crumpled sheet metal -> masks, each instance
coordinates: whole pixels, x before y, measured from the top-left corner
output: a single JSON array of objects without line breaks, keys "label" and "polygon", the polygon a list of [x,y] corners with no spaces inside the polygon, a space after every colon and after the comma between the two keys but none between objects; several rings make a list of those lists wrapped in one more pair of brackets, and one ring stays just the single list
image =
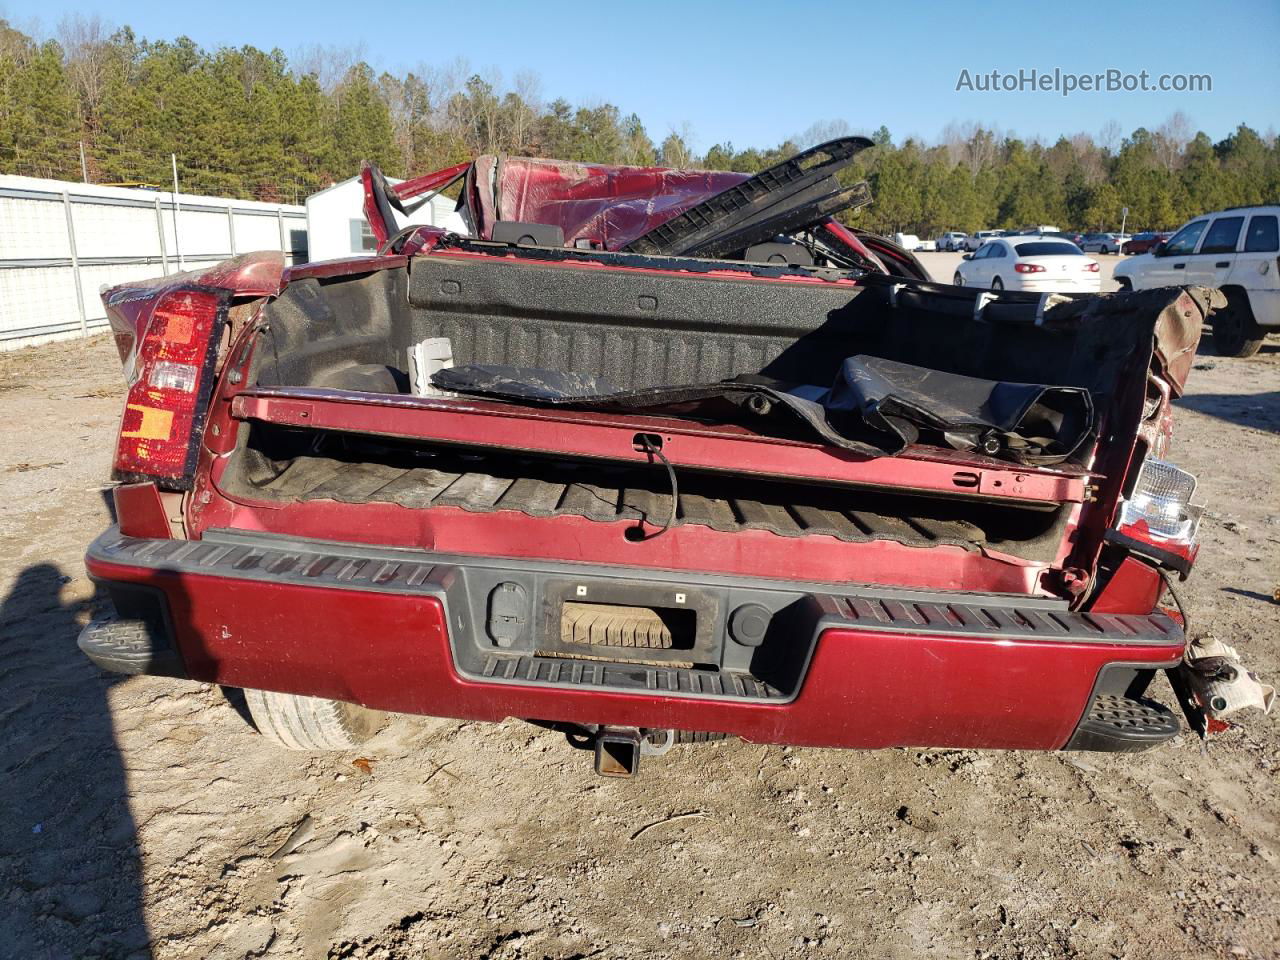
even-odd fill
[{"label": "crumpled sheet metal", "polygon": [[592,240],[607,249],[618,249],[693,206],[748,178],[748,174],[614,166],[483,154],[476,159],[470,176],[472,195],[479,207],[486,240],[494,220],[544,223],[561,226],[568,246],[579,240]]}]

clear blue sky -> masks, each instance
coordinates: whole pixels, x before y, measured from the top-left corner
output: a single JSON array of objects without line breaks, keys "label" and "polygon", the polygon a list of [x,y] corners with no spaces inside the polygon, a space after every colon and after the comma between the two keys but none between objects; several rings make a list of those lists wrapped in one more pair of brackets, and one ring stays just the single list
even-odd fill
[{"label": "clear blue sky", "polygon": [[[950,121],[976,121],[1027,137],[1098,131],[1112,119],[1127,133],[1139,126],[1156,127],[1178,109],[1217,140],[1245,121],[1263,133],[1280,129],[1280,0],[1002,3],[896,2],[856,10],[855,4],[744,0],[738,2],[538,3],[364,3],[317,0],[306,5],[242,0],[195,3],[154,0],[0,0],[0,13],[20,28],[51,33],[66,14],[96,15],[151,39],[187,35],[205,46],[250,44],[292,52],[309,45],[359,46],[375,68],[399,70],[463,58],[476,70],[497,67],[508,80],[524,68],[540,74],[543,98],[564,97],[572,102],[612,102],[641,116],[655,140],[688,123],[699,151],[722,139],[744,146],[769,146],[818,122],[845,121],[853,131],[887,125],[896,141],[910,134],[933,141]],[[1020,67],[1088,73],[1105,70],[1208,73],[1214,86],[1210,93],[999,93],[955,92],[960,70],[1016,72]]]}]

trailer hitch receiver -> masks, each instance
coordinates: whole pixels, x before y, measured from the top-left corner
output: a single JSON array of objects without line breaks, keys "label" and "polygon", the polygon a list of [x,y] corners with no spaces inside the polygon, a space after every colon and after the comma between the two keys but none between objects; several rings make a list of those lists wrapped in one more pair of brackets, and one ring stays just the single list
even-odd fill
[{"label": "trailer hitch receiver", "polygon": [[596,735],[594,744],[595,756],[595,772],[600,776],[627,778],[634,777],[638,771],[641,753],[641,732],[636,728],[602,726]]}]

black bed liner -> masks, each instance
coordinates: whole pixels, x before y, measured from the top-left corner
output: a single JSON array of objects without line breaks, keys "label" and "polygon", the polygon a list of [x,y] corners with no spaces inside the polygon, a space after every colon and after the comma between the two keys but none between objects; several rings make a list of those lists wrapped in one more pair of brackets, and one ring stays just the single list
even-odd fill
[{"label": "black bed liner", "polygon": [[[409,267],[331,280],[309,278],[292,282],[265,310],[269,347],[255,352],[251,383],[263,386],[309,386],[369,390],[365,383],[349,382],[353,365],[385,372],[388,393],[403,392],[411,346],[429,338],[448,339],[455,366],[492,365],[533,368],[601,378],[623,391],[641,391],[760,375],[783,383],[831,386],[846,358],[860,354],[965,377],[1087,389],[1097,410],[1105,412],[1136,352],[1149,352],[1161,312],[1174,307],[1177,292],[1165,290],[1048,304],[1031,294],[985,292],[865,276],[857,280],[761,279],[744,272],[729,276],[693,273],[682,260],[601,253],[597,264],[551,263],[538,259],[547,251],[511,249],[502,257],[445,252],[412,258]],[[709,268],[727,268],[723,261],[698,261]]]}]

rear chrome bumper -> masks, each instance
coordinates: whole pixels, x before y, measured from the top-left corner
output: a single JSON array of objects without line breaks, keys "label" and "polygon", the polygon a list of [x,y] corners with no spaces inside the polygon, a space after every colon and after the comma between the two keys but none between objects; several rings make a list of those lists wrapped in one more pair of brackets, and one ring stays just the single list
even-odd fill
[{"label": "rear chrome bumper", "polygon": [[[141,672],[179,673],[200,681],[334,698],[392,711],[483,720],[516,717],[560,722],[726,732],[752,741],[842,747],[935,746],[1055,749],[1069,742],[1091,705],[1104,669],[1142,672],[1175,665],[1183,653],[1183,633],[1164,615],[1073,614],[1056,602],[1032,598],[807,584],[623,567],[454,556],[226,531],[210,532],[200,541],[127,538],[112,527],[91,546],[85,563],[114,596],[141,589],[164,599],[144,635],[170,647],[173,658],[153,658],[140,650],[113,665],[88,635],[81,646],[107,670],[142,663]],[[568,598],[666,608],[679,603],[697,612],[697,635],[688,651],[596,646],[576,657],[557,644],[560,606]]]}]

